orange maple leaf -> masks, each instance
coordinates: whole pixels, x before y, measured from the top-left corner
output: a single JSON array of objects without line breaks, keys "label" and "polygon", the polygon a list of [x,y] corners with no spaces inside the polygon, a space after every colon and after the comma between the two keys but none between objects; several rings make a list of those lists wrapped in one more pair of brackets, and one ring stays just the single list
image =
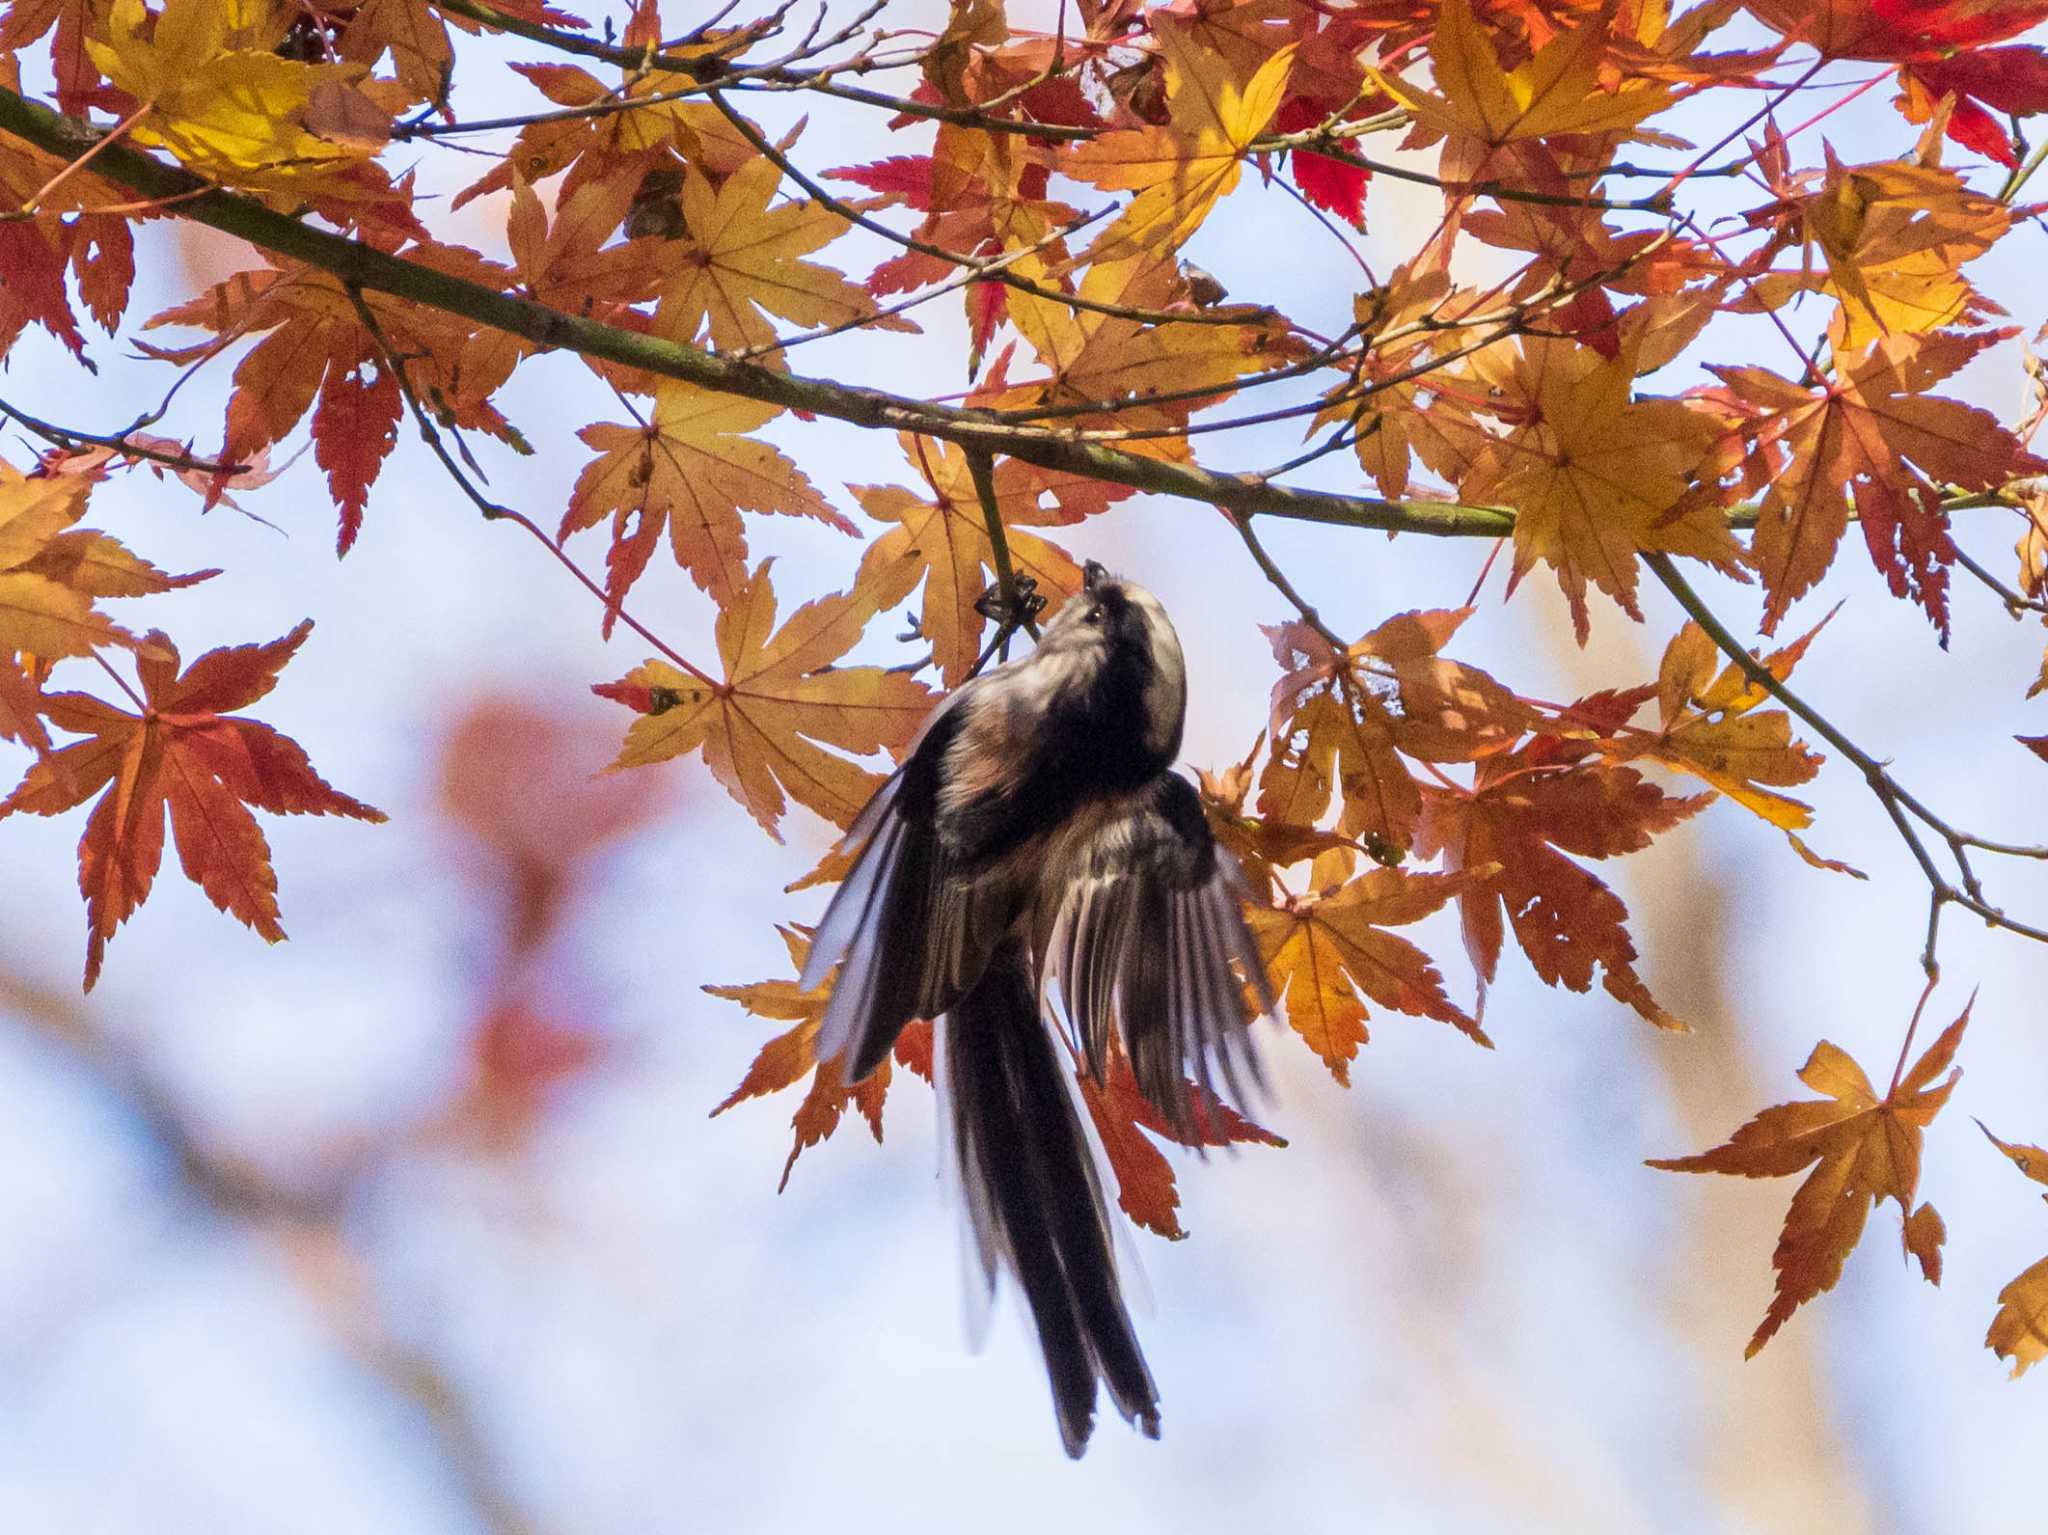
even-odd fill
[{"label": "orange maple leaf", "polygon": [[1171,24],[1162,15],[1152,29],[1165,65],[1167,125],[1104,132],[1080,144],[1058,164],[1062,174],[1107,190],[1137,190],[1137,195],[1080,260],[1101,264],[1144,254],[1157,258],[1172,253],[1198,229],[1216,203],[1236,187],[1249,144],[1263,132],[1280,105],[1294,52],[1292,46],[1277,49],[1241,87],[1225,55],[1205,48],[1192,32]]},{"label": "orange maple leaf", "polygon": [[1817,1163],[1795,1194],[1772,1259],[1777,1275],[1775,1295],[1744,1354],[1753,1357],[1800,1305],[1835,1286],[1875,1204],[1888,1197],[1898,1202],[1903,1220],[1902,1240],[1931,1283],[1939,1283],[1942,1224],[1930,1205],[1915,1206],[1923,1131],[1947,1101],[1960,1074],[1959,1067],[1937,1086],[1934,1081],[1952,1063],[1970,1016],[1969,1006],[1907,1071],[1903,1053],[1892,1086],[1880,1100],[1861,1067],[1846,1053],[1823,1039],[1798,1074],[1804,1083],[1826,1096],[1768,1107],[1738,1129],[1725,1144],[1695,1156],[1650,1160],[1647,1165],[1664,1170],[1721,1173],[1755,1178],[1785,1176]]},{"label": "orange maple leaf", "polygon": [[804,605],[777,631],[769,564],[765,560],[716,620],[716,637],[727,678],[722,683],[652,659],[615,683],[596,685],[593,690],[640,711],[610,772],[700,751],[713,775],[777,841],[787,794],[841,828],[849,826],[880,781],[880,776],[816,743],[863,755],[907,744],[930,711],[934,695],[911,677],[870,666],[834,665],[857,641],[874,608],[862,598],[838,593]]},{"label": "orange maple leaf", "polygon": [[1271,899],[1278,885],[1277,870],[1340,849],[1359,850],[1359,844],[1332,831],[1247,814],[1245,803],[1253,781],[1252,765],[1266,743],[1262,732],[1244,759],[1217,775],[1197,769],[1199,792],[1214,835],[1237,858],[1251,886],[1253,900],[1263,903]]},{"label": "orange maple leaf", "polygon": [[1504,936],[1503,913],[1536,973],[1547,983],[1586,992],[1598,965],[1606,990],[1660,1028],[1683,1029],[1684,1023],[1658,1004],[1634,969],[1637,953],[1625,927],[1627,909],[1610,888],[1568,855],[1601,858],[1642,850],[1654,836],[1701,809],[1712,796],[1672,797],[1630,768],[1582,759],[1597,746],[1540,734],[1512,751],[1480,760],[1472,788],[1425,785],[1423,817],[1415,848],[1426,858],[1442,853],[1450,870],[1499,865],[1496,876],[1460,891],[1459,900],[1466,949],[1484,986],[1495,978]]},{"label": "orange maple leaf", "polygon": [[1791,455],[1764,495],[1751,550],[1766,593],[1762,629],[1771,633],[1792,602],[1815,585],[1831,563],[1854,503],[1872,558],[1895,596],[1909,597],[1925,610],[1945,640],[1948,632],[1947,583],[1955,551],[1940,504],[1942,486],[1988,490],[2039,464],[1991,414],[1956,400],[1929,396],[1926,391],[2013,331],[1890,336],[1857,353],[1841,347],[1841,319],[1831,329],[1838,361],[1831,380],[1812,391],[1759,367],[1714,366],[1737,397],[1769,412],[1768,431],[1776,435]]},{"label": "orange maple leaf", "polygon": [[269,847],[250,809],[279,814],[333,814],[382,823],[383,813],[338,791],[319,777],[299,744],[258,721],[230,713],[263,698],[312,628],[310,619],[276,642],[210,650],[181,673],[178,651],[160,631],[149,634],[152,652],[138,657],[143,712],[134,715],[87,694],[65,693],[45,696],[41,709],[54,726],[87,737],[37,762],[0,807],[0,817],[17,812],[51,816],[81,804],[104,787],[79,843],[79,881],[90,924],[84,986],[90,991],[100,973],[105,944],[148,895],[162,859],[167,809],[183,871],[220,909],[237,917],[271,943],[283,940]]},{"label": "orange maple leaf", "polygon": [[717,189],[694,169],[685,172],[679,201],[688,237],[666,242],[661,257],[671,274],[663,289],[655,320],[657,334],[684,343],[696,342],[708,319],[711,343],[720,350],[775,352],[778,336],[768,314],[801,326],[824,326],[856,320],[875,311],[870,295],[832,269],[800,259],[838,238],[848,226],[842,217],[809,200],[770,208],[782,174],[772,161],[758,156],[739,168]]},{"label": "orange maple leaf", "polygon": [[[869,1076],[850,1088],[845,1085],[838,1062],[819,1063],[813,1046],[837,971],[811,991],[800,990],[794,980],[774,980],[745,985],[705,985],[704,992],[738,1003],[752,1015],[796,1025],[764,1045],[738,1086],[711,1111],[714,1118],[747,1099],[782,1091],[811,1075],[811,1085],[793,1117],[794,1140],[777,1189],[784,1190],[800,1152],[829,1138],[850,1106],[859,1112],[879,1144],[883,1137],[882,1111],[892,1076],[891,1061],[886,1057]],[[930,1079],[931,1024],[917,1020],[906,1027],[894,1047],[894,1059]],[[801,973],[811,942],[808,932],[778,925],[795,972]]]},{"label": "orange maple leaf", "polygon": [[[976,603],[993,581],[994,557],[983,510],[963,451],[952,444],[905,434],[900,441],[932,492],[929,500],[898,486],[849,486],[868,514],[889,527],[865,552],[855,586],[879,608],[892,608],[921,583],[923,591],[919,628],[949,689],[964,680],[978,657],[986,618]],[[1062,548],[1012,526],[1070,521],[1063,513],[1039,509],[1028,482],[1012,480],[1028,494],[1003,494],[1008,487],[998,482],[997,501],[1013,570],[1036,581],[1038,592],[1054,606],[1080,589],[1083,571]]]},{"label": "orange maple leaf", "polygon": [[665,380],[658,389],[651,420],[645,426],[601,423],[581,428],[578,436],[600,454],[580,473],[559,530],[563,539],[610,516],[613,542],[607,557],[607,608],[602,629],[608,637],[627,592],[643,572],[665,529],[676,560],[722,608],[736,600],[748,582],[747,545],[741,510],[811,517],[852,535],[855,525],[831,508],[800,469],[776,448],[746,435],[780,415],[780,407]]},{"label": "orange maple leaf", "polygon": [[1491,1045],[1476,1021],[1445,996],[1442,977],[1428,955],[1407,940],[1383,929],[1419,920],[1450,900],[1487,885],[1499,870],[1482,865],[1447,874],[1419,874],[1393,868],[1372,869],[1334,891],[1285,899],[1278,907],[1250,909],[1247,917],[1276,994],[1283,997],[1287,1022],[1321,1058],[1338,1082],[1348,1084],[1350,1063],[1367,1038],[1365,997],[1388,1009],[1449,1022],[1480,1044]]},{"label": "orange maple leaf", "polygon": [[[284,439],[311,408],[315,452],[340,511],[337,550],[346,554],[360,531],[366,496],[395,442],[403,395],[376,339],[364,328],[350,295],[338,280],[316,269],[288,264],[243,272],[152,318],[145,327],[198,326],[213,330],[225,341],[268,331],[236,365],[226,416],[222,457],[232,462],[255,462],[265,448]],[[364,295],[393,354],[404,359],[414,390],[455,426],[480,430],[524,450],[525,442],[488,400],[522,355],[521,346],[455,317],[397,300]],[[498,288],[506,285],[507,270],[463,249],[422,243],[407,250],[406,259]],[[183,364],[214,353],[222,341],[185,348],[146,348],[152,355]]]},{"label": "orange maple leaf", "polygon": [[[2007,1284],[1998,1295],[1999,1308],[1987,1333],[1986,1346],[2001,1358],[2011,1360],[2013,1378],[2048,1356],[2048,1258],[2043,1258]],[[2031,1181],[2048,1185],[2048,1150],[2034,1145],[2007,1142],[1995,1135],[1978,1119],[1979,1129]]]},{"label": "orange maple leaf", "polygon": [[1078,1071],[1078,1085],[1119,1188],[1119,1205],[1134,1222],[1172,1241],[1187,1235],[1178,1218],[1179,1197],[1173,1166],[1147,1135],[1199,1149],[1247,1142],[1285,1148],[1287,1140],[1255,1124],[1191,1080],[1185,1084],[1192,1116],[1190,1133],[1177,1133],[1139,1089],[1127,1059],[1117,1049],[1109,1069],[1099,1081],[1085,1071]]},{"label": "orange maple leaf", "polygon": [[1305,828],[1322,819],[1336,789],[1343,802],[1335,830],[1344,838],[1363,838],[1368,848],[1404,853],[1412,844],[1421,810],[1420,790],[1401,754],[1433,760],[1468,760],[1507,748],[1534,718],[1510,692],[1485,673],[1442,657],[1439,652],[1472,610],[1400,613],[1341,651],[1308,623],[1292,622],[1265,629],[1283,671],[1271,699],[1272,754],[1259,779],[1258,815],[1269,823]]}]

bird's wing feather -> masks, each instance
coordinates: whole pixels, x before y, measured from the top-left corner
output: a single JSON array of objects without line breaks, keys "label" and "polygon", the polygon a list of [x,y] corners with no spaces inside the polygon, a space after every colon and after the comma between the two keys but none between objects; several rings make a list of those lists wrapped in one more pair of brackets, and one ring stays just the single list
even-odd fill
[{"label": "bird's wing feather", "polygon": [[[1188,1078],[1209,1093],[1219,1073],[1231,1095],[1242,1101],[1245,1085],[1259,1081],[1248,1033],[1243,982],[1251,983],[1263,1011],[1272,1008],[1270,989],[1241,909],[1242,878],[1228,852],[1215,845],[1192,787],[1176,775],[1165,774],[1123,813],[1106,819],[1075,854],[1062,882],[1040,959],[1046,973],[1057,978],[1068,1023],[1094,1072],[1105,1069],[1111,1027],[1116,1027],[1140,1090],[1180,1133],[1199,1136]],[[1233,960],[1243,969],[1244,982],[1232,971]]]},{"label": "bird's wing feather", "polygon": [[865,841],[820,922],[799,983],[807,990],[823,984],[834,964],[844,959],[815,1042],[818,1059],[840,1062],[847,1082],[859,1082],[887,1056],[903,1026],[913,1018],[935,1018],[977,979],[1007,920],[1006,891],[962,872],[940,833],[938,795],[944,756],[966,717],[956,705],[966,692],[962,689],[934,718],[904,764],[879,788],[848,834]]}]

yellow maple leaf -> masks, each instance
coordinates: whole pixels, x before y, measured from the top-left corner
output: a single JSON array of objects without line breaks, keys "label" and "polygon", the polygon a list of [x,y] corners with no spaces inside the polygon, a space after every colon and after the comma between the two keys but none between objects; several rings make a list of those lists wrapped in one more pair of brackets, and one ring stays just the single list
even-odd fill
[{"label": "yellow maple leaf", "polygon": [[708,319],[711,342],[719,350],[773,349],[778,338],[768,313],[803,327],[834,325],[873,313],[871,297],[835,270],[799,259],[836,239],[847,228],[843,218],[811,202],[769,207],[782,175],[772,161],[760,156],[737,170],[717,189],[693,170],[685,174],[679,202],[689,237],[668,242],[664,256],[673,274],[663,287],[654,325],[659,336],[694,343]]},{"label": "yellow maple leaf", "polygon": [[1606,52],[1611,12],[1597,13],[1579,26],[1562,33],[1513,70],[1503,69],[1491,39],[1476,20],[1467,0],[1443,0],[1429,50],[1437,91],[1429,91],[1376,68],[1367,71],[1379,86],[1434,130],[1495,145],[1559,134],[1589,134],[1630,128],[1671,103],[1673,88],[1660,82],[1625,80],[1617,90],[1604,90],[1598,77]]},{"label": "yellow maple leaf", "polygon": [[579,437],[600,454],[580,474],[559,531],[562,538],[611,518],[613,542],[607,558],[607,634],[627,591],[644,570],[665,529],[676,560],[723,609],[748,586],[747,545],[741,510],[812,517],[851,535],[854,524],[830,507],[797,466],[771,445],[746,436],[779,414],[781,407],[710,391],[679,381],[664,381],[658,389],[652,419],[644,426],[600,422],[580,429]]},{"label": "yellow maple leaf", "polygon": [[[984,514],[963,452],[955,445],[904,435],[905,452],[925,476],[932,492],[930,500],[897,486],[850,486],[869,515],[891,526],[864,554],[856,586],[879,608],[893,607],[923,582],[920,629],[949,688],[962,682],[979,654],[985,619],[976,604],[993,579],[994,559]],[[1038,593],[1055,603],[1080,589],[1082,570],[1060,547],[1007,525],[1067,520],[1059,514],[1040,511],[1018,496],[1004,497],[998,484],[998,502],[1013,570],[1036,581]]]},{"label": "yellow maple leaf", "polygon": [[775,839],[790,796],[841,828],[849,826],[881,779],[837,752],[865,755],[907,744],[930,711],[934,695],[910,677],[871,666],[836,666],[876,610],[866,600],[838,593],[800,607],[779,630],[767,561],[719,614],[715,634],[726,677],[718,683],[654,659],[598,692],[641,710],[609,772],[699,752],[713,775]]},{"label": "yellow maple leaf", "polygon": [[[153,19],[140,0],[114,0],[103,25],[104,40],[89,36],[84,44],[101,73],[145,109],[128,132],[137,142],[163,147],[196,172],[227,184],[302,194],[340,188],[335,175],[361,165],[378,145],[365,127],[390,116],[357,89],[368,70],[356,64],[310,64],[278,55],[281,9],[215,0],[169,0]],[[309,111],[330,127],[328,137],[309,126]]]},{"label": "yellow maple leaf", "polygon": [[[1716,672],[1721,652],[1698,624],[1688,622],[1667,646],[1658,677],[1661,729],[1641,746],[1642,753],[1709,784],[1766,821],[1789,833],[1811,824],[1811,807],[1774,790],[1809,781],[1818,773],[1822,758],[1791,738],[1790,717],[1784,710],[1757,712],[1771,695],[1731,661]],[[1761,661],[1772,677],[1787,678],[1819,629]]]},{"label": "yellow maple leaf", "polygon": [[[1114,408],[1072,417],[1070,425],[1144,432],[1114,445],[1139,455],[1186,462],[1194,455],[1183,429],[1193,411],[1228,397],[1240,377],[1290,363],[1304,353],[1300,342],[1288,336],[1284,323],[1248,310],[1245,325],[1155,325],[1094,310],[1081,310],[1019,291],[1009,294],[1010,319],[1051,375],[1043,381],[1023,381],[998,396],[978,396],[973,403],[996,409],[1021,410],[1041,405],[1063,407],[1102,402]],[[1160,309],[1184,295],[1186,285],[1172,262],[1145,256],[1095,263],[1081,281],[1080,296],[1100,303]],[[1017,274],[1048,285],[1054,281],[1043,264],[1027,257],[1012,265]],[[1194,390],[1214,391],[1189,398]]]},{"label": "yellow maple leaf", "polygon": [[1834,1287],[1877,1201],[1894,1198],[1906,1220],[1902,1238],[1930,1281],[1939,1283],[1941,1222],[1928,1205],[1915,1207],[1923,1131],[1948,1100],[1961,1070],[1935,1081],[1952,1063],[1971,1014],[1968,1008],[1879,1099],[1862,1068],[1845,1052],[1823,1039],[1798,1075],[1824,1098],[1774,1105],[1751,1118],[1722,1145],[1695,1156],[1651,1160],[1647,1165],[1664,1170],[1762,1177],[1785,1176],[1817,1163],[1795,1194],[1772,1259],[1777,1275],[1776,1294],[1744,1353],[1753,1357],[1802,1303]]},{"label": "yellow maple leaf", "polygon": [[1998,1296],[2000,1306],[1987,1333],[1986,1344],[1996,1355],[2012,1362],[2012,1377],[2016,1377],[2048,1355],[2048,1258],[2043,1258],[2006,1285]]},{"label": "yellow maple leaf", "polygon": [[1582,644],[1589,633],[1585,594],[1589,582],[1605,591],[1636,619],[1637,553],[1654,549],[1704,560],[1741,579],[1745,555],[1712,502],[1686,507],[1698,470],[1715,446],[1718,428],[1709,416],[1671,399],[1632,400],[1631,389],[1636,370],[1629,347],[1612,359],[1567,339],[1524,338],[1518,363],[1502,377],[1521,424],[1483,450],[1459,486],[1464,500],[1515,507],[1513,587],[1540,561],[1555,568]]},{"label": "yellow maple leaf", "polygon": [[151,655],[161,655],[160,648],[116,626],[94,606],[94,598],[164,590],[202,577],[167,578],[104,534],[65,532],[84,514],[91,482],[74,476],[29,477],[0,459],[0,653],[17,652],[48,658],[88,655],[99,646],[117,644]]},{"label": "yellow maple leaf", "polygon": [[2011,226],[2009,206],[1969,188],[1956,173],[1941,167],[1901,161],[1843,168],[1831,161],[1826,185],[1803,201],[1806,232],[1827,258],[1828,276],[1822,287],[1840,300],[1844,319],[1842,347],[1859,348],[1884,335],[1929,332],[2003,313],[1960,275],[1960,265],[1985,253]]},{"label": "yellow maple leaf", "polygon": [[1080,261],[1101,262],[1147,253],[1162,257],[1178,248],[1198,229],[1215,203],[1236,187],[1248,145],[1266,129],[1282,98],[1294,51],[1291,46],[1275,50],[1240,89],[1224,56],[1203,48],[1191,34],[1169,24],[1154,28],[1164,60],[1168,125],[1106,132],[1082,144],[1059,165],[1064,174],[1107,190],[1135,190],[1138,194]]}]

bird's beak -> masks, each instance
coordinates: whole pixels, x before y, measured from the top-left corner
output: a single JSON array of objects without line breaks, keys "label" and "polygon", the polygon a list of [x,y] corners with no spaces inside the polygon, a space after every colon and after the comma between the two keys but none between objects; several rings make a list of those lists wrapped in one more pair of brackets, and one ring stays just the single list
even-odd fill
[{"label": "bird's beak", "polygon": [[1094,592],[1109,579],[1109,574],[1105,567],[1098,562],[1091,560],[1085,563],[1083,569],[1083,591]]}]

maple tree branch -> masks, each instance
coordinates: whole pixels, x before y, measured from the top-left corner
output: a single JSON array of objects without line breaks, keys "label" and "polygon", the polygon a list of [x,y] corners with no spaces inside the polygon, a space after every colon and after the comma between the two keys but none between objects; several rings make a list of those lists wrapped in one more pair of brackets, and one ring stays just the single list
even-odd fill
[{"label": "maple tree branch", "polygon": [[1489,197],[1499,201],[1607,211],[1669,214],[1673,196],[1669,188],[1634,199],[1612,199],[1569,193],[1550,193],[1520,187],[1495,179],[1459,181],[1368,157],[1331,141],[1328,135],[1310,129],[1305,133],[1260,136],[1249,143],[1248,152],[1302,149],[1371,174],[1435,188],[1454,198]]},{"label": "maple tree branch", "polygon": [[[846,71],[862,72],[876,66],[854,63],[837,68],[808,71],[777,67],[754,72],[751,79],[776,88],[806,90],[883,109],[901,115],[1047,139],[1084,139],[1094,137],[1095,129],[995,117],[967,108],[951,107],[846,84],[831,76]],[[682,74],[701,81],[721,81],[730,66],[715,57],[693,59],[672,56],[652,48],[624,48],[553,28],[499,10],[477,0],[434,0],[435,7],[564,53],[634,70]]]},{"label": "maple tree branch", "polygon": [[[373,1183],[382,1164],[380,1157],[359,1155],[305,1187],[292,1187],[247,1159],[217,1153],[193,1127],[182,1104],[95,1026],[87,1010],[56,992],[23,979],[10,964],[0,963],[0,1015],[13,1018],[39,1041],[63,1053],[81,1072],[123,1107],[192,1203],[222,1227],[236,1232],[316,1234],[342,1244],[354,1257],[346,1216],[358,1193]],[[378,1321],[374,1304],[356,1326],[334,1325],[329,1335],[391,1397],[425,1425],[427,1439],[480,1528],[490,1535],[536,1535],[541,1527],[518,1508],[472,1399],[448,1370],[428,1353],[402,1343]]]},{"label": "maple tree branch", "polygon": [[2002,601],[2011,617],[2017,620],[2027,611],[2048,615],[2048,601],[2036,598],[2029,598],[2003,581],[1958,545],[1954,549],[1955,561],[1976,578]]},{"label": "maple tree branch", "polygon": [[[2048,847],[1993,842],[1952,826],[1903,787],[1883,763],[1866,752],[1753,656],[1715,615],[1665,553],[1644,550],[1643,562],[1722,651],[1745,675],[1813,729],[1860,772],[1901,835],[1929,883],[1931,908],[1926,945],[1921,956],[1922,967],[1931,979],[1940,975],[1935,946],[1941,907],[1954,903],[1992,926],[2048,944],[2048,930],[2010,918],[1986,899],[1967,856],[1970,848],[2018,857],[2048,860]],[[1956,865],[1960,885],[1939,870],[1915,820],[1942,839]]]},{"label": "maple tree branch", "polygon": [[[569,350],[727,393],[872,428],[914,432],[1011,456],[1034,465],[1241,512],[1384,531],[1495,538],[1513,532],[1514,513],[1502,508],[1350,496],[1271,484],[1252,477],[1127,453],[1057,433],[1024,431],[984,411],[916,400],[867,387],[785,373],[569,313],[440,271],[272,211],[253,199],[208,186],[191,172],[119,145],[96,162],[97,174],[148,196],[193,192],[175,214],[245,239],[259,248],[321,269],[345,284],[406,299],[548,347]],[[74,153],[95,139],[97,130],[0,86],[0,130],[56,153]]]},{"label": "maple tree branch", "polygon": [[73,448],[85,444],[113,449],[127,457],[146,460],[177,470],[185,470],[225,476],[244,472],[250,466],[240,463],[219,463],[199,458],[187,452],[176,452],[135,443],[128,439],[140,426],[132,426],[118,434],[98,434],[54,424],[35,417],[0,398],[0,415],[12,420],[28,431],[61,448]]},{"label": "maple tree branch", "polygon": [[1233,516],[1231,520],[1250,554],[1270,584],[1295,608],[1302,619],[1340,655],[1348,652],[1348,646],[1325,622],[1314,607],[1305,600],[1270,555],[1253,531],[1250,517]]}]

